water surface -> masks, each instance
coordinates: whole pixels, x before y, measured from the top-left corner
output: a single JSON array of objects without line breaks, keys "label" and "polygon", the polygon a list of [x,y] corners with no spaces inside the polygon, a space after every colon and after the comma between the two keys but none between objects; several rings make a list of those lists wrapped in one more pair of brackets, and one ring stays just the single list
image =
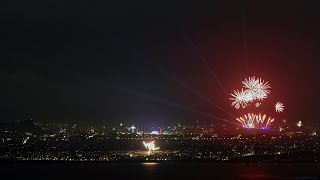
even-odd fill
[{"label": "water surface", "polygon": [[81,163],[69,163],[24,162],[20,163],[0,163],[1,172],[1,176],[13,179],[53,179],[57,180],[64,179],[116,179],[172,179],[190,179],[194,180],[207,179],[223,179],[227,180],[236,179],[319,179],[320,173],[320,168],[319,164],[298,163],[286,164],[287,163],[274,164],[254,164],[220,163],[95,163],[91,162]]}]

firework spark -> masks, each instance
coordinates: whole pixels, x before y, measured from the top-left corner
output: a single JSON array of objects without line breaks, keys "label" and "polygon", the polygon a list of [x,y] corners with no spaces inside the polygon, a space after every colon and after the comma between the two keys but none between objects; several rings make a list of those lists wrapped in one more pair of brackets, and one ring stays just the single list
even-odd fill
[{"label": "firework spark", "polygon": [[[242,82],[243,86],[241,90],[234,90],[234,93],[231,93],[231,98],[228,99],[232,100],[231,106],[233,106],[237,109],[241,108],[239,107],[245,108],[253,102],[256,108],[260,108],[263,100],[267,98],[271,92],[271,87],[267,80],[266,82],[260,78],[256,78],[255,76],[250,76],[252,77],[247,78]],[[265,129],[269,127],[273,121],[274,123],[274,118],[269,117],[265,114],[249,113],[235,119],[240,122],[243,127],[246,128]],[[283,112],[285,106],[280,102],[275,103],[276,112]]]},{"label": "firework spark", "polygon": [[268,127],[274,120],[274,118],[269,117],[267,118],[266,114],[262,115],[260,114],[248,113],[248,114],[238,118],[235,119],[240,122],[244,128],[250,128],[263,129]]},{"label": "firework spark", "polygon": [[247,95],[243,89],[241,91],[235,90],[234,89],[234,94],[231,94],[232,98],[228,98],[233,101],[231,105],[235,107],[237,109],[241,108],[239,107],[245,108],[247,105],[248,99]]},{"label": "firework spark", "polygon": [[[232,98],[229,99],[233,101],[231,105],[235,107],[237,109],[241,108],[239,107],[245,108],[252,102],[256,100],[262,101],[263,99],[267,98],[271,91],[269,90],[271,87],[269,83],[259,78],[256,79],[254,76],[249,78],[242,81],[242,82],[244,86],[242,86],[246,89],[240,91],[236,90],[235,89],[233,94],[231,94]],[[259,107],[261,103],[260,104],[256,104],[256,107]]]},{"label": "firework spark", "polygon": [[279,113],[284,111],[284,107],[286,107],[282,104],[284,103],[278,102],[275,104],[275,108],[276,112],[280,112]]},{"label": "firework spark", "polygon": [[244,86],[242,87],[246,88],[246,94],[252,98],[252,100],[262,100],[266,98],[267,98],[268,94],[270,94],[271,91],[268,89],[271,88],[270,84],[267,82],[266,82],[260,78],[257,78],[257,79],[253,76],[254,77],[249,77],[249,78],[242,82]]}]

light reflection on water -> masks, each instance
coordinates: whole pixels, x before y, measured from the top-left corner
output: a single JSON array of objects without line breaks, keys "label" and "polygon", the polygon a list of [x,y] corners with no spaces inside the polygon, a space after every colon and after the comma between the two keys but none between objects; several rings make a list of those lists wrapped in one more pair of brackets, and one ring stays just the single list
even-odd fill
[{"label": "light reflection on water", "polygon": [[158,164],[160,163],[152,162],[146,162],[141,164],[144,164],[142,165],[149,166],[153,166]]},{"label": "light reflection on water", "polygon": [[156,166],[160,165],[158,164],[160,163],[152,162],[145,162],[147,163],[142,163],[143,166],[148,170],[153,170],[157,168]]},{"label": "light reflection on water", "polygon": [[320,173],[320,164],[295,163],[271,164],[249,164],[227,163],[180,163],[176,162],[164,163],[151,162],[143,163],[37,163],[27,162],[25,163],[0,163],[1,175],[3,177],[8,177],[8,179],[52,179],[56,180],[62,177],[66,178],[79,180],[84,179],[118,179],[150,179],[154,180],[175,179],[191,180],[212,179],[212,180],[219,179],[227,180],[240,179],[319,179]]}]

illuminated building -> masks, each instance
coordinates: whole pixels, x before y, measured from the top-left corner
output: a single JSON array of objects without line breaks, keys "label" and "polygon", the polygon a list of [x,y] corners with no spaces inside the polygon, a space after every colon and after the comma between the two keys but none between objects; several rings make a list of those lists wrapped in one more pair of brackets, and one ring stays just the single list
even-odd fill
[{"label": "illuminated building", "polygon": [[131,130],[132,133],[134,133],[136,128],[133,124],[132,127],[131,127],[127,129]]}]

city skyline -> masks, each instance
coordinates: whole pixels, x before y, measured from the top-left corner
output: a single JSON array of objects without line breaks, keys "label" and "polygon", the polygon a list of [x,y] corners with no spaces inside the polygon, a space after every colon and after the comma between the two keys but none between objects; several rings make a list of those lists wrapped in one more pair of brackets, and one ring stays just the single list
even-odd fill
[{"label": "city skyline", "polygon": [[87,162],[93,161],[106,162],[165,162],[184,161],[221,162],[225,161],[232,162],[289,162],[308,162],[317,163],[319,159],[319,137],[317,128],[308,126],[304,124],[300,121],[294,125],[284,123],[279,127],[272,129],[260,129],[235,127],[231,127],[224,124],[202,125],[198,124],[192,125],[177,124],[169,127],[158,127],[148,128],[132,126],[126,126],[122,123],[117,126],[92,126],[87,124],[35,123],[32,119],[18,122],[4,126],[0,126],[0,147],[1,145],[0,157],[1,161],[28,161]]}]

